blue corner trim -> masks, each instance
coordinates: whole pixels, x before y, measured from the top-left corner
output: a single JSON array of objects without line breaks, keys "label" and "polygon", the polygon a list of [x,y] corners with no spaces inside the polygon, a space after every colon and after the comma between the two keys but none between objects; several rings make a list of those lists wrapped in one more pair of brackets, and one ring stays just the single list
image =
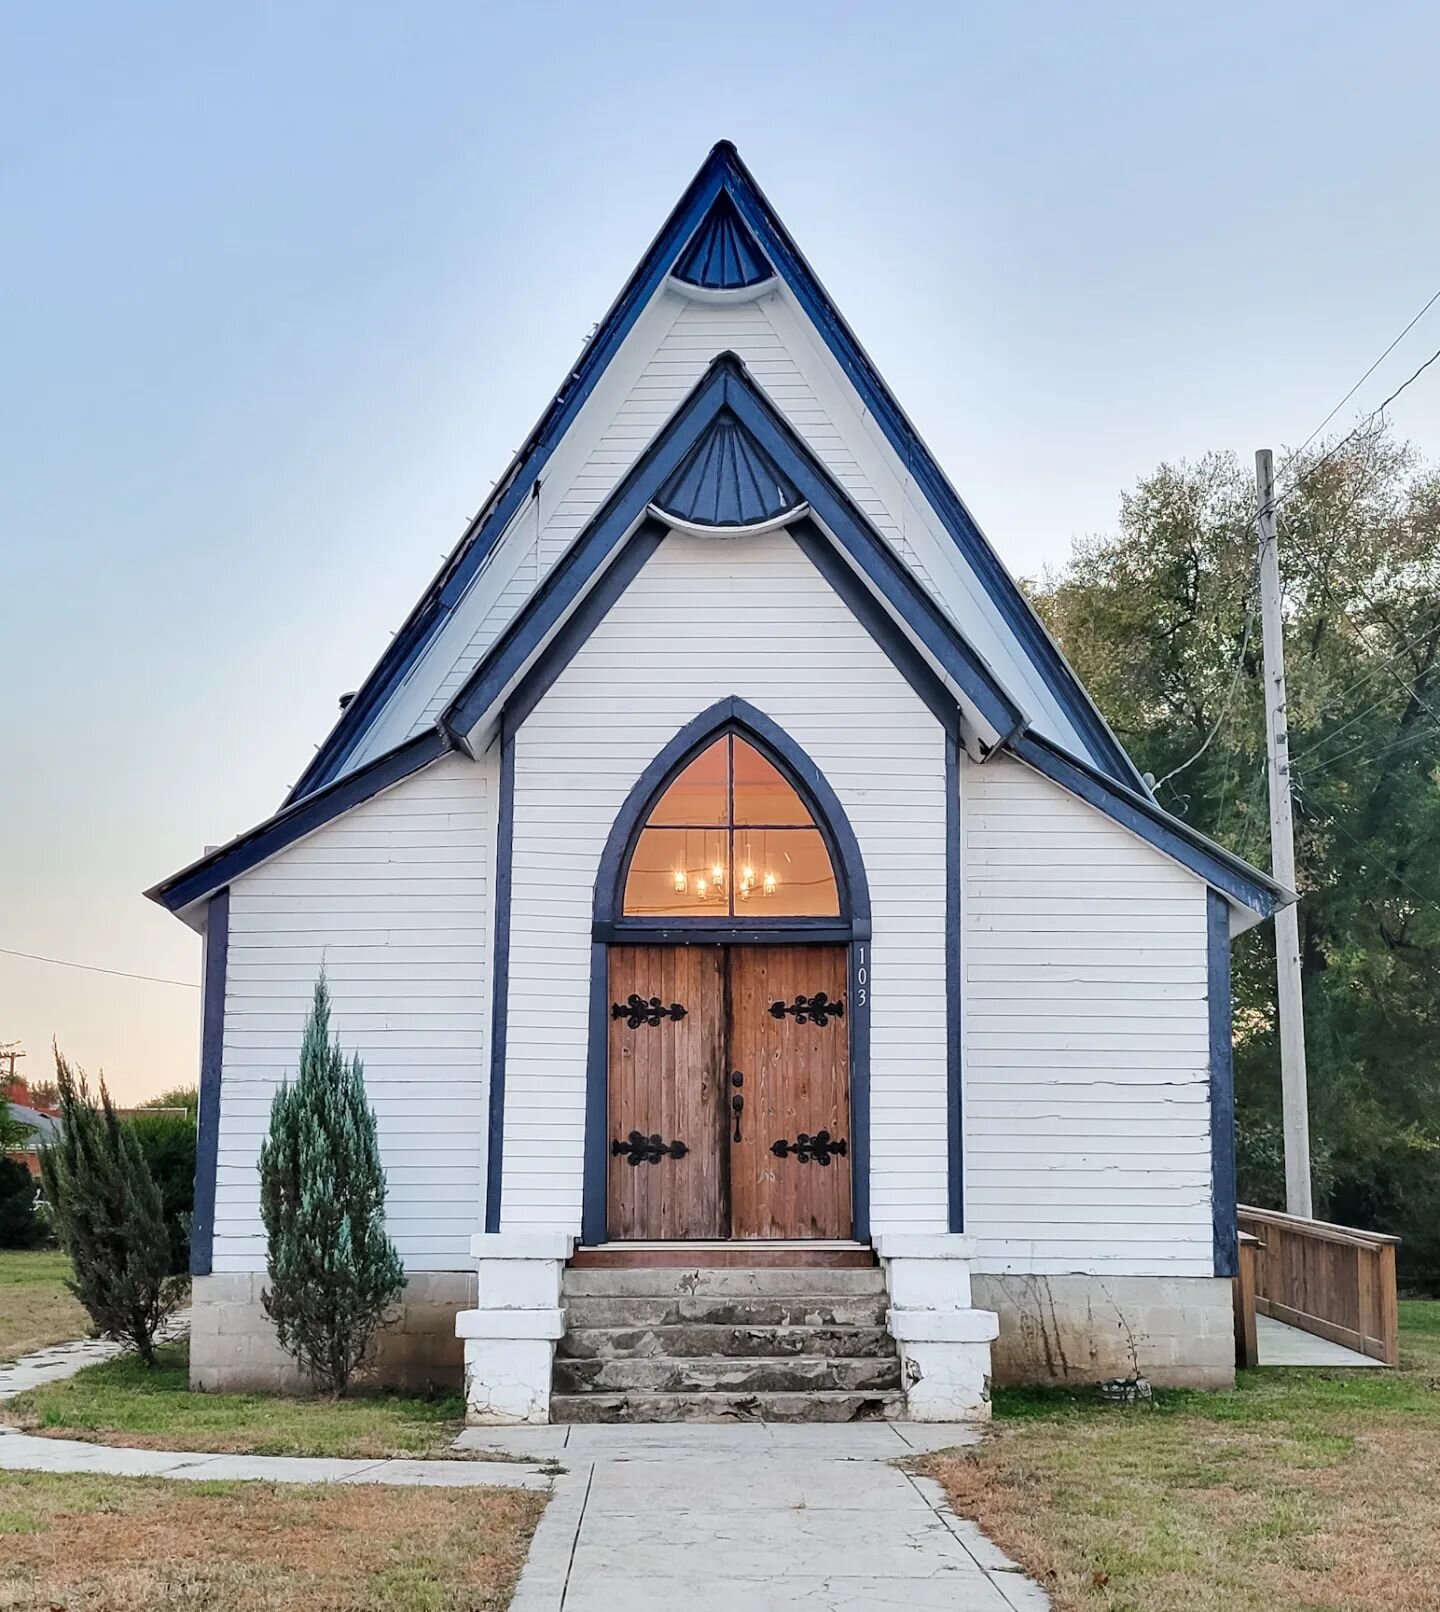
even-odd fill
[{"label": "blue corner trim", "polygon": [[[643,770],[615,818],[599,862],[594,889],[594,933],[633,944],[754,943],[759,940],[816,940],[816,931],[803,920],[777,923],[762,934],[749,924],[705,924],[703,935],[671,920],[626,920],[620,929],[625,876],[641,829],[658,799],[684,766],[718,737],[730,731],[743,736],[776,766],[802,797],[824,839],[839,883],[841,923],[826,939],[849,940],[852,1000],[864,1009],[851,1015],[852,1218],[857,1239],[869,1236],[869,950],[871,915],[869,886],[857,838],[840,801],[819,767],[782,727],[744,699],[732,695],[713,704],[684,726]],[[582,1235],[587,1244],[606,1240],[608,1144],[608,947],[598,938],[592,943]]]},{"label": "blue corner trim", "polygon": [[176,912],[219,888],[365,800],[431,764],[453,748],[449,737],[433,728],[399,746],[320,791],[286,807],[268,819],[145,892],[147,897]]},{"label": "blue corner trim", "polygon": [[205,936],[201,1050],[196,1161],[190,1244],[190,1270],[193,1277],[211,1274],[217,1175],[226,979],[228,956],[230,889],[222,887],[208,901]]},{"label": "blue corner trim", "polygon": [[511,896],[513,859],[515,750],[513,733],[506,732],[502,740],[497,819],[494,940],[492,962],[492,1013],[485,1221],[486,1233],[499,1232],[502,1214],[506,1055],[507,1048]]},{"label": "blue corner trim", "polygon": [[1228,905],[1223,897],[1213,890],[1208,892],[1207,991],[1210,1051],[1210,1103],[1214,1253],[1214,1272],[1217,1277],[1234,1277],[1238,1270],[1238,1245],[1235,1117],[1233,1069],[1231,953]]},{"label": "blue corner trim", "polygon": [[671,270],[675,278],[695,286],[712,290],[736,290],[759,284],[773,277],[775,271],[728,195],[722,191],[716,198]]},{"label": "blue corner trim", "polygon": [[1013,738],[1010,747],[1021,760],[1089,803],[1239,903],[1266,917],[1295,897],[1268,876],[1166,812],[1149,797],[1127,789],[1032,732]]},{"label": "blue corner trim", "polygon": [[[954,723],[954,699],[924,661],[917,642],[1003,738],[1022,726],[1025,718],[986,665],[754,385],[733,353],[719,356],[619,486],[474,669],[440,720],[458,743],[506,698],[507,717],[516,725],[522,719],[511,691],[539,650],[546,666],[544,679],[526,675],[526,711],[573,654],[584,637],[666,534],[662,522],[643,519],[659,485],[677,469],[722,411],[740,420],[824,524],[801,517],[792,528],[796,539],[947,726]],[[602,585],[595,582],[615,549],[633,529],[629,549]],[[565,615],[588,587],[596,595],[568,622]],[[875,591],[906,628],[902,632],[875,598]],[[874,584],[874,592],[855,574],[859,570]]]},{"label": "blue corner trim", "polygon": [[738,420],[727,410],[722,410],[652,501],[658,510],[687,522],[718,527],[746,526],[766,522],[796,509],[804,502],[781,470]]},{"label": "blue corner trim", "polygon": [[924,444],[730,142],[722,141],[713,148],[501,480],[291,791],[292,802],[322,787],[339,773],[372,722],[432,640],[519,508],[534,492],[554,450],[680,252],[722,194],[750,230],[761,251],[784,278],[909,473],[976,574],[995,607],[1026,648],[1062,708],[1104,771],[1143,794],[1143,781],[1046,630]]},{"label": "blue corner trim", "polygon": [[948,1224],[952,1233],[963,1232],[965,1223],[962,1001],[962,836],[959,770],[960,746],[954,733],[947,733],[945,759],[945,969],[946,991]]}]

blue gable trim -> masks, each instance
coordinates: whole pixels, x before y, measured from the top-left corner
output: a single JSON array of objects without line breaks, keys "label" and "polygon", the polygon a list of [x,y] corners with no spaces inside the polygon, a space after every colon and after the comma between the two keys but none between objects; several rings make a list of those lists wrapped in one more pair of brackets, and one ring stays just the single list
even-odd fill
[{"label": "blue gable trim", "polygon": [[803,501],[784,473],[728,410],[722,410],[713,420],[705,434],[653,499],[656,510],[689,523],[725,528],[768,522],[799,507]]},{"label": "blue gable trim", "polygon": [[549,459],[643,309],[722,195],[791,289],[910,474],[981,581],[990,600],[1034,660],[1055,697],[1105,772],[1143,793],[1144,784],[1039,619],[1006,571],[730,143],[722,141],[712,150],[500,482],[344,712],[291,792],[291,802],[316,790],[337,776],[372,722],[437,633],[515,513],[535,493]]},{"label": "blue gable trim", "polygon": [[759,284],[773,277],[774,270],[727,194],[721,191],[672,270],[674,277],[686,283],[709,290],[737,290]]},{"label": "blue gable trim", "polygon": [[447,736],[433,728],[381,756],[328,787],[286,807],[273,816],[144,893],[171,911],[178,911],[218,889],[356,805],[427,766],[453,748]]},{"label": "blue gable trim", "polygon": [[729,163],[738,159],[728,141],[714,147],[580,355],[574,367],[420,601],[399,630],[290,793],[292,802],[321,787],[338,774],[368,727],[438,631],[516,512],[533,493],[549,459],[684,246],[721,192]]},{"label": "blue gable trim", "polygon": [[1213,890],[1207,892],[1207,996],[1210,1050],[1210,1110],[1212,1165],[1212,1203],[1214,1246],[1214,1274],[1218,1277],[1234,1277],[1238,1269],[1238,1241],[1234,1091],[1233,1076],[1231,956],[1228,906],[1224,898]]},{"label": "blue gable trim", "polygon": [[216,1193],[226,977],[228,957],[230,891],[225,887],[212,896],[208,904],[205,937],[201,1052],[194,1193],[190,1246],[190,1273],[195,1276],[211,1274]]},{"label": "blue gable trim", "polygon": [[[840,801],[819,767],[777,723],[739,696],[730,696],[713,704],[684,726],[643,770],[616,817],[601,856],[595,880],[583,1183],[582,1240],[589,1244],[607,1239],[609,993],[607,940],[646,944],[739,944],[812,938],[849,941],[850,1012],[847,1022],[850,1039],[852,1204],[853,1234],[860,1241],[869,1237],[870,1115],[869,944],[871,928],[870,893],[859,844]],[[725,731],[742,734],[785,775],[802,796],[824,838],[840,888],[841,920],[836,933],[820,935],[800,921],[781,922],[761,933],[748,924],[687,926],[683,921],[629,921],[623,929],[619,921],[625,875],[643,824],[666,787],[692,758]]]},{"label": "blue gable trim", "polygon": [[1257,869],[1164,811],[1149,797],[1124,788],[1037,735],[1028,732],[1010,741],[1010,748],[1022,760],[1075,795],[1087,801],[1234,900],[1267,917],[1295,897]]},{"label": "blue gable trim", "polygon": [[[441,719],[457,739],[472,730],[496,704],[536,651],[543,649],[544,677],[537,678],[538,663],[521,685],[525,712],[565,665],[587,633],[665,535],[663,525],[654,520],[641,524],[604,584],[557,633],[555,629],[653,500],[656,493],[723,412],[739,421],[825,525],[796,521],[795,537],[834,583],[837,573],[817,556],[839,547],[865,573],[894,613],[1003,738],[1023,726],[1024,716],[979,657],[749,379],[737,357],[721,354],[608,500],[479,663]],[[892,659],[928,700],[953,709],[953,698],[927,666],[921,678],[915,668],[925,663],[909,637],[895,625],[872,596],[867,606],[857,597],[870,591],[852,573],[846,597]],[[513,701],[507,711],[513,723],[522,719]]]}]

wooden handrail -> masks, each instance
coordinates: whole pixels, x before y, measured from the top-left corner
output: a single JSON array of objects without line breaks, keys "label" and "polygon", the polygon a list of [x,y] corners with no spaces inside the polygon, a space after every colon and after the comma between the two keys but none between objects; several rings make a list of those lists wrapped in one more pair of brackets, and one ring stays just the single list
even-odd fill
[{"label": "wooden handrail", "polygon": [[1375,1247],[1399,1244],[1402,1239],[1398,1236],[1367,1231],[1280,1212],[1240,1205],[1237,1209],[1238,1215],[1256,1221],[1290,1228],[1321,1240]]}]

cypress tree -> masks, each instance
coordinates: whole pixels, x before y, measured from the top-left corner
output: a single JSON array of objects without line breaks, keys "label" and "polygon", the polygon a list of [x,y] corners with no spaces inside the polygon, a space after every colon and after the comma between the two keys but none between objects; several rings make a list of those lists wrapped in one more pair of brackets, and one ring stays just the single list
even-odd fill
[{"label": "cypress tree", "polygon": [[365,1362],[387,1311],[404,1287],[404,1268],[384,1228],[385,1177],[380,1157],[375,1117],[366,1100],[362,1064],[357,1054],[348,1061],[330,1034],[330,998],[322,971],[304,1030],[296,1079],[281,1086],[272,1103],[269,1132],[260,1153],[261,1211],[267,1235],[267,1266],[270,1285],[262,1299],[280,1341],[319,1386],[342,1396],[354,1372]]},{"label": "cypress tree", "polygon": [[147,1365],[153,1365],[155,1334],[184,1296],[186,1282],[170,1275],[170,1241],[157,1188],[137,1138],[117,1116],[102,1076],[98,1104],[92,1101],[84,1072],[73,1068],[55,1048],[60,1114],[59,1137],[39,1152],[44,1190],[52,1209],[58,1239],[73,1263],[74,1277],[68,1284],[102,1335],[133,1346]]}]

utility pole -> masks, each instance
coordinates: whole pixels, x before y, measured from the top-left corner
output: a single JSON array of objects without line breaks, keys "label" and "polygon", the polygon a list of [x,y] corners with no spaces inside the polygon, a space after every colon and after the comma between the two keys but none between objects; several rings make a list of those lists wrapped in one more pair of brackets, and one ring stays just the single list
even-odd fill
[{"label": "utility pole", "polygon": [[[1273,455],[1268,448],[1256,452],[1257,524],[1262,621],[1272,867],[1275,879],[1288,890],[1296,888],[1280,580],[1277,547]],[[1310,1158],[1306,1058],[1297,907],[1292,902],[1275,913],[1275,931],[1287,1212],[1309,1219],[1313,1217]]]}]

